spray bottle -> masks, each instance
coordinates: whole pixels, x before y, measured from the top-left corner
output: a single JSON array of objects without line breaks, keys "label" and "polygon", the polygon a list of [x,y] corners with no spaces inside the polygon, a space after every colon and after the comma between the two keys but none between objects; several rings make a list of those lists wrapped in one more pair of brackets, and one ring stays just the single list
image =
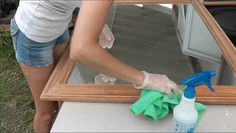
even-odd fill
[{"label": "spray bottle", "polygon": [[203,72],[196,74],[186,78],[186,79],[181,82],[182,85],[186,85],[187,87],[184,91],[180,104],[175,107],[173,113],[173,118],[174,130],[175,132],[179,132],[192,133],[194,130],[195,124],[197,120],[198,116],[198,113],[194,106],[195,104],[195,87],[206,84],[205,85],[213,92],[216,91],[212,88],[210,80],[212,77],[216,75],[216,72],[214,71],[203,71]]}]

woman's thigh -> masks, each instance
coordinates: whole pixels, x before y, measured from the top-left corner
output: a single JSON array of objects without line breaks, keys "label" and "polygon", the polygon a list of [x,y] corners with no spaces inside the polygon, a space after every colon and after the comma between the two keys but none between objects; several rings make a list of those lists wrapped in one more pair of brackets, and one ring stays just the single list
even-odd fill
[{"label": "woman's thigh", "polygon": [[[11,23],[11,31],[15,52],[16,58],[19,63],[27,81],[33,97],[35,103],[36,111],[36,112],[41,113],[50,113],[57,110],[57,102],[42,101],[40,100],[40,96],[53,70],[55,65],[54,66],[55,58],[59,58],[58,57],[54,57],[54,51],[59,56],[62,50],[63,48],[64,50],[65,45],[60,45],[57,46],[57,42],[59,42],[63,43],[68,42],[69,39],[66,33],[66,32],[56,39],[52,41],[44,43],[37,42],[30,39],[21,32],[13,19]],[[53,50],[56,49],[54,48],[59,49],[56,47],[61,47],[60,50]]]},{"label": "woman's thigh", "polygon": [[40,100],[40,96],[51,74],[54,68],[54,65],[52,64],[48,66],[44,67],[31,67],[26,65],[20,64],[21,68],[27,81],[32,95],[34,100],[36,111],[36,113],[38,113],[42,115],[47,114],[54,114],[52,113],[58,110],[58,106],[57,102],[45,101]]}]

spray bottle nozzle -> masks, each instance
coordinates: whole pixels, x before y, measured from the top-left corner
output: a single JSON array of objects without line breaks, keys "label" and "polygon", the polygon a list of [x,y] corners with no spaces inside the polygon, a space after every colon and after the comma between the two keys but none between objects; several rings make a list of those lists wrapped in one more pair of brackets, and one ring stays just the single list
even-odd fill
[{"label": "spray bottle nozzle", "polygon": [[181,82],[182,85],[186,85],[187,87],[184,92],[184,96],[187,98],[194,98],[195,96],[195,87],[202,85],[206,84],[205,85],[213,92],[215,92],[215,91],[212,86],[211,83],[210,79],[216,75],[216,72],[214,71],[205,71],[192,75]]}]

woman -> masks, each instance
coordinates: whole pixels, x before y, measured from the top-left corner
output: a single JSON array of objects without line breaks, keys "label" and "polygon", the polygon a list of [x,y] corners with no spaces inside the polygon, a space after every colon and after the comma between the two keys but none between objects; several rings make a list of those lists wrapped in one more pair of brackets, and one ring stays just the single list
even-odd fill
[{"label": "woman", "polygon": [[[57,63],[65,49],[70,39],[67,27],[72,15],[73,10],[78,6],[80,6],[80,1],[54,1],[48,0],[46,1],[38,0],[32,1],[21,1],[14,18],[11,23],[11,32],[13,39],[14,46],[16,54],[16,58],[26,78],[34,100],[36,111],[33,124],[35,132],[49,132],[53,120],[58,109],[57,102],[41,101],[40,96],[46,83],[48,80],[53,70],[56,63]],[[78,61],[100,72],[133,83],[136,89],[147,88],[160,91],[164,93],[171,94],[172,90],[176,90],[177,88],[176,84],[170,80],[165,75],[151,74],[143,71],[143,72],[122,63],[105,51],[98,43],[98,39],[104,25],[105,21],[113,2],[112,0],[108,1],[95,1],[83,1],[74,31],[73,37],[71,38],[70,51],[70,58],[73,60]]]}]

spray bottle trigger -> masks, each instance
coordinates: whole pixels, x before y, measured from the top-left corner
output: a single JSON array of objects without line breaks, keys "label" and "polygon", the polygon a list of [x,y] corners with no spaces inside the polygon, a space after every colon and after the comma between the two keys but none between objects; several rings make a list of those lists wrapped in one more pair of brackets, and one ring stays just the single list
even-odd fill
[{"label": "spray bottle trigger", "polygon": [[204,81],[206,86],[212,91],[210,92],[215,92],[215,89],[212,87],[210,79]]}]

